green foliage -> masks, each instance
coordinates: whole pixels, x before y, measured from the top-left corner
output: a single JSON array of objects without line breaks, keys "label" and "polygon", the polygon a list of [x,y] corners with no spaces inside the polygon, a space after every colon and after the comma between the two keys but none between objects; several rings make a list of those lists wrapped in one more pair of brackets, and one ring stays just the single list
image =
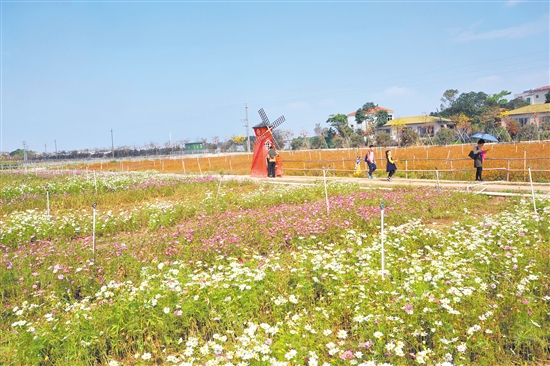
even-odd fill
[{"label": "green foliage", "polygon": [[326,122],[330,124],[341,136],[346,137],[353,132],[352,131],[350,127],[349,128],[347,116],[346,114],[337,114],[335,115],[330,115]]},{"label": "green foliage", "polygon": [[299,150],[303,148],[304,144],[304,138],[302,137],[298,137],[291,140],[291,149],[294,150]]},{"label": "green foliage", "polygon": [[509,102],[504,105],[504,108],[508,110],[512,110],[517,109],[528,105],[530,104],[526,101],[520,98],[516,98],[509,101]]},{"label": "green foliage", "polygon": [[407,128],[406,128],[401,131],[400,147],[401,146],[412,146],[417,144],[419,140],[419,135],[417,131]]},{"label": "green foliage", "polygon": [[324,137],[322,136],[313,136],[310,141],[310,145],[312,149],[323,149],[327,148],[327,144]]},{"label": "green foliage", "polygon": [[343,148],[345,144],[345,142],[344,138],[338,135],[337,135],[332,138],[332,143],[335,149],[336,148]]},{"label": "green foliage", "polygon": [[382,146],[390,146],[392,141],[391,136],[390,134],[384,131],[383,131],[376,134],[376,141],[377,145]]},{"label": "green foliage", "polygon": [[351,134],[349,141],[350,140],[349,144],[351,148],[361,147],[365,146],[365,142],[364,137],[356,133]]},{"label": "green foliage", "polygon": [[455,130],[447,128],[441,128],[438,132],[435,137],[435,140],[438,145],[446,145],[450,144],[455,141],[456,135],[456,134]]},{"label": "green foliage", "polygon": [[376,123],[376,127],[380,127],[384,125],[388,122],[389,115],[387,111],[381,109],[376,112],[375,117]]},{"label": "green foliage", "polygon": [[520,141],[524,141],[537,140],[539,139],[539,130],[537,125],[533,124],[528,124],[522,127],[521,127],[518,133],[518,137]]}]

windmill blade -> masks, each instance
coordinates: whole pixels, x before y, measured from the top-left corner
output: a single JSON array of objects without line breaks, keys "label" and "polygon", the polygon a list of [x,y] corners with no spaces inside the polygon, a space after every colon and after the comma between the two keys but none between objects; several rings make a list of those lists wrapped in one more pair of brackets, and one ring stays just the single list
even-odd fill
[{"label": "windmill blade", "polygon": [[273,130],[274,129],[280,125],[285,121],[285,117],[283,116],[281,116],[274,122],[272,126],[268,127],[268,129],[263,133],[256,138],[257,141],[263,141]]},{"label": "windmill blade", "polygon": [[273,129],[277,127],[282,124],[285,120],[285,119],[284,115],[280,117],[276,120],[274,122],[271,127]]},{"label": "windmill blade", "polygon": [[259,113],[262,120],[267,127],[270,128],[271,126],[270,122],[263,108],[262,108],[257,112]]},{"label": "windmill blade", "polygon": [[257,137],[260,138],[264,136],[264,135],[268,135],[272,130],[279,126],[284,122],[285,122],[285,118],[284,116],[280,116],[271,126],[268,126],[268,130],[267,130],[262,134],[259,136]]}]

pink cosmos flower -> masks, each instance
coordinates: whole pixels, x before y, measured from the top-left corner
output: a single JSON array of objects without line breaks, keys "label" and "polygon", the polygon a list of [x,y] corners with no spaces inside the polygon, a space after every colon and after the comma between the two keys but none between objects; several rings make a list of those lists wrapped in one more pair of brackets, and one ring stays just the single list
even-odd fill
[{"label": "pink cosmos flower", "polygon": [[353,352],[350,350],[345,351],[341,356],[340,354],[340,358],[344,360],[351,359],[353,358]]}]

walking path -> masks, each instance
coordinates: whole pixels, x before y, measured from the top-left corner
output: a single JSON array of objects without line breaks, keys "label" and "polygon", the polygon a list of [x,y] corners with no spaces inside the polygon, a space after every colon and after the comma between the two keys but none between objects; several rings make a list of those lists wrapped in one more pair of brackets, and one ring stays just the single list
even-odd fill
[{"label": "walking path", "polygon": [[[454,189],[463,190],[487,194],[514,195],[520,194],[522,195],[531,194],[532,190],[530,182],[482,181],[484,182],[442,180],[394,178],[392,181],[387,181],[386,178],[376,178],[372,179],[364,178],[338,177],[326,177],[327,182],[331,182],[338,181],[343,182],[358,183],[361,187],[374,188],[390,189],[397,186],[408,186],[431,187],[443,189]],[[323,177],[305,176],[286,176],[274,178],[257,178],[241,175],[229,175],[223,177],[238,180],[250,180],[258,182],[277,184],[310,184],[323,181]],[[533,189],[536,194],[550,195],[550,183],[533,183]]]}]

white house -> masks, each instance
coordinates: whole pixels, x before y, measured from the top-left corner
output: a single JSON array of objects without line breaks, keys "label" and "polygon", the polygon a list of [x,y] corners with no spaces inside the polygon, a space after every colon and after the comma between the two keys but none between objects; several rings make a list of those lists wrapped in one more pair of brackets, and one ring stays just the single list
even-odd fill
[{"label": "white house", "polygon": [[518,94],[514,94],[514,98],[518,98],[522,99],[526,101],[531,105],[536,104],[544,104],[546,99],[545,100],[545,96],[550,90],[550,84],[549,86],[545,86],[533,89],[526,90],[522,93]]},{"label": "white house", "polygon": [[[355,111],[353,112],[352,112],[347,115],[348,123],[349,127],[354,131],[358,129],[365,131],[367,130],[367,123],[363,122],[364,123],[357,124],[355,117],[357,112]],[[377,106],[375,107],[377,108],[371,109],[365,112],[367,116],[374,118],[377,111],[383,110],[387,111],[388,115],[388,121],[392,120],[394,111],[383,107]]]},{"label": "white house", "polygon": [[445,128],[455,129],[455,124],[449,119],[433,116],[423,115],[421,116],[399,117],[388,122],[383,126],[376,129],[376,133],[385,132],[389,133],[393,140],[397,139],[400,128],[407,128],[416,131],[420,137],[434,137],[440,129]]}]

